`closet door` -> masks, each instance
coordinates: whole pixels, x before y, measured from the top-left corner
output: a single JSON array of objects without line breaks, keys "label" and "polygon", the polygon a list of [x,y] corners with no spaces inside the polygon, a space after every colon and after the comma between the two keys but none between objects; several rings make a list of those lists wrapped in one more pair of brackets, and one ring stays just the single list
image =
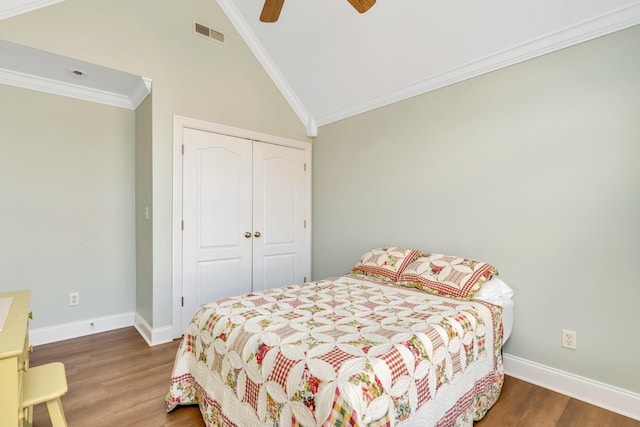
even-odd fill
[{"label": "closet door", "polygon": [[230,295],[239,295],[251,291],[253,227],[252,229],[252,141],[200,130],[185,129],[183,139],[184,144],[183,165],[183,281],[183,331],[199,306]]},{"label": "closet door", "polygon": [[305,256],[305,152],[300,149],[258,142],[254,142],[253,153],[253,290],[257,291],[304,282]]}]

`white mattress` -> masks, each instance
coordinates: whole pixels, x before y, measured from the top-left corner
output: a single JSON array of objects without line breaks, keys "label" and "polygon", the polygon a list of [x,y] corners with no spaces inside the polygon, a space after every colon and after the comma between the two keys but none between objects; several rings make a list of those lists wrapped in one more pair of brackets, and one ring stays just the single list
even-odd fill
[{"label": "white mattress", "polygon": [[513,329],[513,312],[514,304],[513,297],[514,293],[512,289],[498,277],[495,276],[485,283],[472,299],[479,300],[503,307],[503,345],[510,336]]},{"label": "white mattress", "polygon": [[513,312],[514,304],[513,299],[508,299],[505,303],[503,307],[503,337],[502,344],[504,345],[510,336],[513,329],[513,318],[514,310]]}]

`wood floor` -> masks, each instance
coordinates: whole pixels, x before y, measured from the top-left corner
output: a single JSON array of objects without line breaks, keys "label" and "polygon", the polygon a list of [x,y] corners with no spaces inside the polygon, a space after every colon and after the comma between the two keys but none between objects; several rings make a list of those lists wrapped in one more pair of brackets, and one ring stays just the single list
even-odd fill
[{"label": "wood floor", "polygon": [[[164,397],[168,390],[169,380],[179,340],[150,348],[133,327],[35,347],[31,357],[31,366],[59,360],[65,364],[69,389],[62,402],[69,427],[163,427],[200,427],[204,425],[197,407],[181,407],[169,414],[165,412]],[[500,399],[483,419],[474,425],[478,427],[510,426],[519,427],[551,427],[555,426],[598,427],[640,427],[639,422],[507,376]],[[34,411],[34,427],[51,427],[45,405],[38,405]]]}]

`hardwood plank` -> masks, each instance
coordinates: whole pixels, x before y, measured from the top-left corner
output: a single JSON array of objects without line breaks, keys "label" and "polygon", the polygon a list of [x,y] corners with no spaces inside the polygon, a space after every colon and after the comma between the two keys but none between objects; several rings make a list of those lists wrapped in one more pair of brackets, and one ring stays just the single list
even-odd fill
[{"label": "hardwood plank", "polygon": [[[168,414],[165,410],[164,399],[169,387],[169,381],[179,340],[150,348],[135,328],[131,327],[36,347],[31,356],[31,366],[57,361],[64,362],[66,370],[69,392],[61,399],[69,427],[134,427],[203,427],[204,423],[197,406],[181,407]],[[507,376],[500,398],[483,419],[474,425],[480,427],[640,427],[640,422],[514,378]],[[37,405],[34,411],[34,427],[51,427],[45,405]]]},{"label": "hardwood plank", "polygon": [[606,410],[512,377],[506,376],[500,398],[483,419],[473,425],[480,427],[507,426],[523,427],[640,427],[640,422]]},{"label": "hardwood plank", "polygon": [[506,376],[501,395],[496,403],[481,421],[474,423],[479,427],[502,426],[516,426],[520,427],[535,426],[553,426],[557,425],[566,405],[570,398],[523,381],[518,379]]},{"label": "hardwood plank", "polygon": [[575,399],[571,399],[567,405],[558,424],[559,425],[570,427],[579,427],[587,425],[594,426],[636,427],[640,424],[640,422],[621,415]]},{"label": "hardwood plank", "polygon": [[[125,328],[114,331],[35,347],[30,359],[33,366],[55,361],[62,361],[66,367],[69,392],[61,398],[68,426],[121,427],[131,426],[150,427],[204,427],[198,406],[180,408],[167,415],[163,399],[169,389],[169,380],[179,340],[150,348],[134,328]],[[34,409],[34,427],[51,427],[45,405],[37,405]]]}]

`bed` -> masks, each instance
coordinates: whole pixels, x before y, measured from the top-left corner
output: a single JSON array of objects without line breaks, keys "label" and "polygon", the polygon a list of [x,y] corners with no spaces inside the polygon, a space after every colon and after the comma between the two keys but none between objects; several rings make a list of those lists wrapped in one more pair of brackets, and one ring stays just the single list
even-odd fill
[{"label": "bed", "polygon": [[511,332],[513,307],[511,289],[498,278],[496,269],[484,262],[396,247],[377,248],[364,254],[350,273],[343,276],[221,299],[201,307],[194,315],[177,353],[166,401],[168,412],[182,405],[198,404],[206,426],[469,426],[482,417],[498,398],[504,379],[501,348]]}]

